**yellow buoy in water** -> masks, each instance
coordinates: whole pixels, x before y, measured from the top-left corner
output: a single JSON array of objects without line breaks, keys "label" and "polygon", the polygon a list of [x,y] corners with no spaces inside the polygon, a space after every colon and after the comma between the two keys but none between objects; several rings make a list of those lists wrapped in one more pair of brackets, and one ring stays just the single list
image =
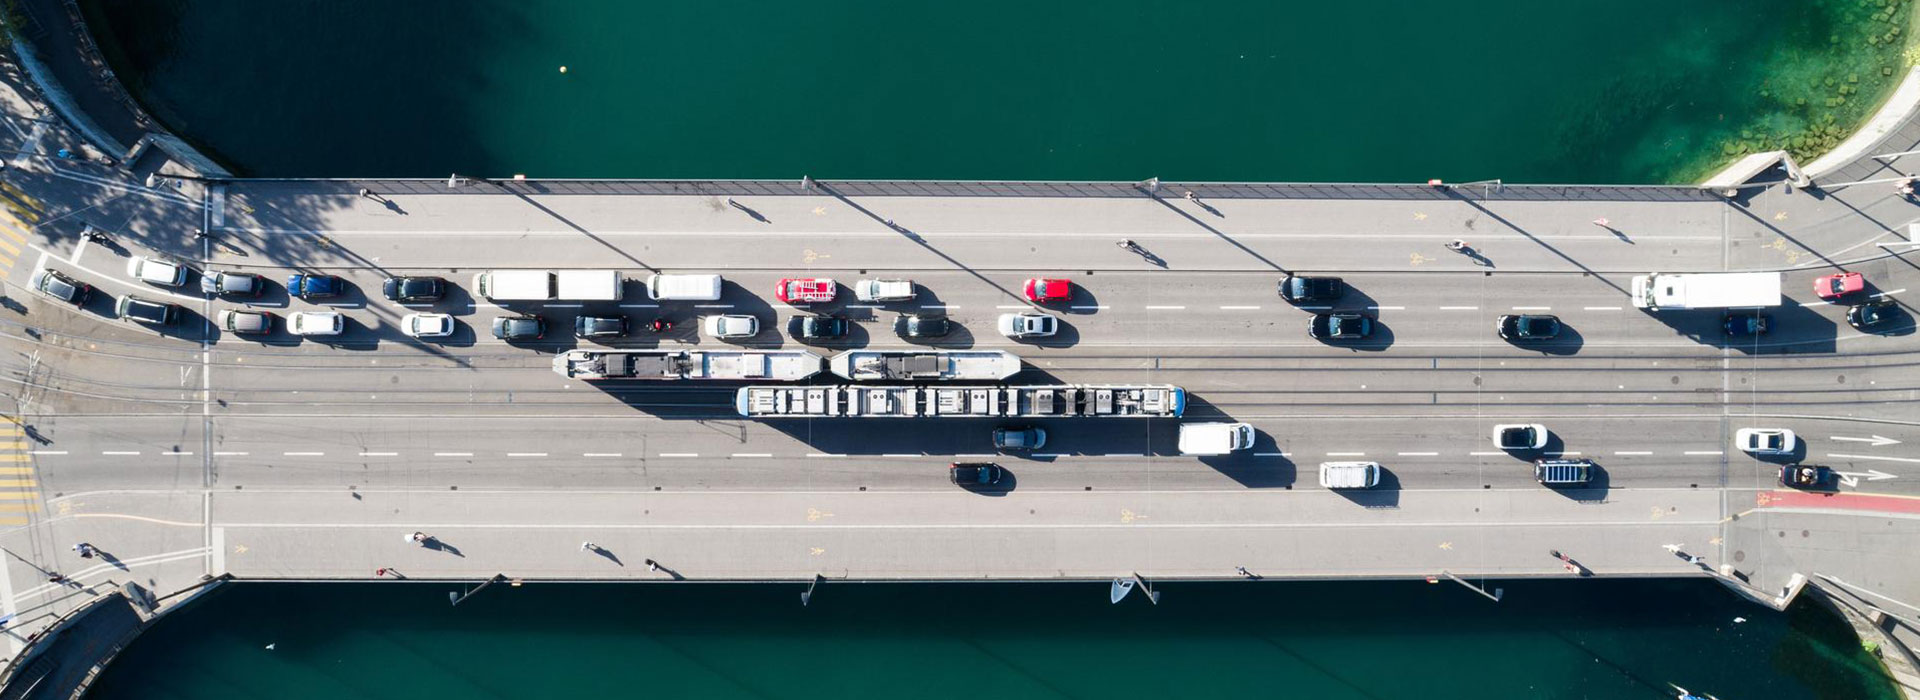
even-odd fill
[{"label": "yellow buoy in water", "polygon": [[565,65],[559,67],[559,72],[565,74],[568,70],[568,69]]}]

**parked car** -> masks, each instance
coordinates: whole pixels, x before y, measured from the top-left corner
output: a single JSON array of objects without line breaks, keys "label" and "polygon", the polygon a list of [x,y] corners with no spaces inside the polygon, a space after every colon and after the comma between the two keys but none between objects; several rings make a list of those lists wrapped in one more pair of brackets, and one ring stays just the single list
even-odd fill
[{"label": "parked car", "polygon": [[188,270],[184,265],[171,261],[141,256],[135,256],[128,261],[127,272],[129,276],[142,281],[166,287],[179,287],[185,283]]},{"label": "parked car", "polygon": [[439,313],[412,313],[403,317],[402,322],[403,331],[412,338],[434,338],[451,336],[455,329],[455,322],[451,314]]},{"label": "parked car", "polygon": [[921,339],[945,337],[951,333],[952,323],[946,316],[926,315],[900,315],[895,322],[895,332],[902,337],[909,339]]},{"label": "parked car", "polygon": [[1030,450],[1039,449],[1044,446],[1048,435],[1043,428],[1028,426],[1022,427],[1005,427],[993,429],[992,436],[994,447],[999,450]]},{"label": "parked car", "polygon": [[1357,312],[1318,313],[1310,318],[1308,330],[1311,337],[1318,339],[1349,340],[1366,338],[1370,335],[1373,325],[1372,318]]},{"label": "parked car", "polygon": [[780,280],[776,287],[775,296],[781,302],[792,304],[802,304],[831,302],[837,295],[837,282],[828,278],[790,278]]},{"label": "parked car", "polygon": [[858,281],[854,286],[855,298],[862,302],[895,302],[912,300],[916,295],[913,284],[910,280],[898,279],[864,279]]},{"label": "parked car", "polygon": [[985,462],[956,462],[950,464],[949,474],[951,482],[964,488],[997,485],[1004,479],[1004,469],[995,463]]},{"label": "parked car", "polygon": [[404,276],[385,278],[382,287],[383,294],[387,299],[399,302],[429,302],[441,300],[446,292],[446,283],[439,277]]},{"label": "parked car", "polygon": [[1736,431],[1735,444],[1740,449],[1751,454],[1764,455],[1780,455],[1793,453],[1797,447],[1797,437],[1791,429],[1771,429],[1743,428]]},{"label": "parked car", "polygon": [[179,314],[179,307],[171,303],[148,300],[130,294],[121,297],[117,304],[116,313],[121,319],[152,325],[170,325]]},{"label": "parked car", "polygon": [[716,315],[706,317],[704,324],[706,334],[712,337],[720,339],[736,339],[753,337],[759,333],[757,317],[746,315]]},{"label": "parked car", "polygon": [[33,288],[53,298],[82,307],[91,297],[93,290],[91,286],[53,269],[41,269],[30,279]]},{"label": "parked car", "polygon": [[1817,296],[1822,299],[1835,299],[1863,291],[1865,287],[1864,274],[1856,272],[1848,272],[1817,277],[1814,282],[1814,290]]},{"label": "parked car", "polygon": [[576,338],[608,338],[625,337],[629,332],[629,320],[623,316],[598,316],[582,315],[576,317],[574,327]]},{"label": "parked car", "polygon": [[998,327],[1001,333],[1007,337],[1015,339],[1021,339],[1054,336],[1058,330],[1058,319],[1050,314],[1028,312],[1003,314],[998,319]]},{"label": "parked car", "polygon": [[288,328],[290,333],[300,336],[328,336],[337,335],[344,331],[345,318],[341,313],[332,311],[303,311],[290,314],[288,318]]},{"label": "parked car", "polygon": [[496,316],[492,322],[492,333],[495,338],[508,341],[540,339],[544,337],[546,325],[542,316],[530,315]]},{"label": "parked car", "polygon": [[1876,332],[1892,324],[1899,313],[1896,302],[1888,300],[1880,300],[1852,306],[1847,313],[1847,322],[1852,328],[1865,332]]},{"label": "parked car", "polygon": [[287,277],[286,286],[289,294],[304,300],[335,297],[343,292],[345,284],[338,276],[323,274],[296,273]]},{"label": "parked car", "polygon": [[1532,341],[1554,339],[1560,332],[1562,327],[1559,318],[1551,315],[1521,315],[1507,314],[1498,317],[1496,327],[1499,336],[1504,339],[1516,341]]},{"label": "parked car", "polygon": [[1279,282],[1278,287],[1279,296],[1291,303],[1297,304],[1310,302],[1335,301],[1345,295],[1346,287],[1342,279],[1334,277],[1303,277],[1290,275]]},{"label": "parked car", "polygon": [[1546,445],[1549,433],[1542,424],[1502,424],[1493,426],[1492,437],[1497,447],[1504,450],[1533,450],[1542,448]]},{"label": "parked car", "polygon": [[1767,314],[1750,311],[1730,312],[1724,316],[1722,325],[1727,337],[1750,337],[1763,335],[1769,332],[1771,325],[1771,317]]},{"label": "parked car", "polygon": [[228,271],[212,271],[203,273],[200,282],[201,291],[205,294],[248,297],[258,297],[264,292],[265,280],[257,274]]},{"label": "parked car", "polygon": [[843,337],[848,333],[849,323],[846,319],[830,316],[795,316],[789,320],[789,333],[797,339],[810,340],[834,339]]},{"label": "parked car", "polygon": [[1810,490],[1827,490],[1833,488],[1837,475],[1829,466],[1794,464],[1782,466],[1779,473],[1779,481],[1781,485],[1792,488]]},{"label": "parked car", "polygon": [[267,311],[226,309],[219,312],[217,318],[219,327],[228,332],[239,334],[266,334],[272,331],[274,315]]},{"label": "parked car", "polygon": [[1049,278],[1032,278],[1025,281],[1023,288],[1023,294],[1027,300],[1039,303],[1057,302],[1070,300],[1072,293],[1072,283],[1069,279]]}]

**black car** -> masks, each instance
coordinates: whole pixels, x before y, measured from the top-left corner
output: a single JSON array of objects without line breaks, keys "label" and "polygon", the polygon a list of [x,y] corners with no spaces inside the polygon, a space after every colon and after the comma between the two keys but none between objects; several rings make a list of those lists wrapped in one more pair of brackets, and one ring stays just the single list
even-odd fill
[{"label": "black car", "polygon": [[261,296],[266,285],[265,281],[260,275],[249,273],[225,271],[215,271],[202,274],[200,285],[204,294],[252,297]]},{"label": "black car", "polygon": [[795,316],[789,320],[789,333],[795,338],[805,340],[834,339],[844,337],[848,331],[848,322],[842,318],[830,316]]},{"label": "black car", "polygon": [[78,281],[60,272],[50,269],[41,269],[31,280],[32,286],[37,290],[52,297],[81,307],[90,299],[93,289],[90,285]]},{"label": "black car", "polygon": [[934,338],[944,337],[950,334],[952,329],[951,321],[946,316],[926,315],[901,315],[895,321],[895,332],[903,338],[913,339]]},{"label": "black car", "polygon": [[985,462],[957,462],[950,464],[950,478],[952,483],[964,487],[972,487],[996,485],[1002,481],[1005,474],[1004,469],[995,463]]},{"label": "black car", "polygon": [[1345,294],[1346,288],[1341,278],[1327,277],[1309,277],[1289,276],[1278,283],[1278,292],[1281,297],[1291,303],[1296,303],[1337,300]]},{"label": "black car", "polygon": [[1364,314],[1349,312],[1315,314],[1309,321],[1309,336],[1319,339],[1337,339],[1341,340],[1366,338],[1371,333],[1373,320]]},{"label": "black car", "polygon": [[1766,314],[1754,312],[1728,313],[1723,320],[1723,327],[1726,334],[1731,337],[1748,337],[1766,334],[1770,329],[1771,317]]},{"label": "black car", "polygon": [[629,330],[628,318],[621,316],[593,316],[583,315],[576,318],[574,326],[575,336],[581,338],[625,337]]},{"label": "black car", "polygon": [[1863,331],[1873,331],[1891,323],[1896,315],[1895,303],[1888,300],[1880,300],[1852,306],[1847,313],[1847,321],[1852,328]]},{"label": "black car", "polygon": [[170,325],[179,314],[179,307],[174,304],[143,299],[132,295],[121,297],[116,310],[118,315],[123,319],[153,325]]},{"label": "black car", "polygon": [[442,279],[435,277],[409,277],[389,277],[383,281],[383,294],[387,299],[399,302],[423,302],[438,301],[444,297],[446,285]]},{"label": "black car", "polygon": [[492,324],[492,332],[495,337],[502,340],[529,340],[543,338],[546,330],[544,319],[536,315],[521,315],[495,317]]},{"label": "black car", "polygon": [[1780,467],[1779,480],[1782,485],[1792,488],[1815,490],[1829,489],[1837,476],[1830,467],[1815,465],[1791,464]]},{"label": "black car", "polygon": [[1498,335],[1504,339],[1521,341],[1553,339],[1561,332],[1561,323],[1557,317],[1550,315],[1510,315],[1499,315],[1497,322]]}]

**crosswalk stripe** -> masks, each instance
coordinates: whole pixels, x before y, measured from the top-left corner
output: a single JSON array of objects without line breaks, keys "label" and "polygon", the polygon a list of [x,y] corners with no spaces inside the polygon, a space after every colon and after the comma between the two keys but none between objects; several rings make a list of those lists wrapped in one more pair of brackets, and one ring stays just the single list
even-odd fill
[{"label": "crosswalk stripe", "polygon": [[[0,442],[0,451],[8,451],[25,450],[29,448],[28,442],[23,441],[14,441],[10,442]],[[0,432],[0,440],[5,440],[8,436]]]},{"label": "crosswalk stripe", "polygon": [[37,482],[33,479],[0,479],[0,489],[9,488],[37,488]]},{"label": "crosswalk stripe", "polygon": [[10,463],[31,462],[31,455],[26,454],[8,453],[0,453],[0,463]]},{"label": "crosswalk stripe", "polygon": [[17,467],[0,467],[0,476],[16,475],[33,475],[34,469],[29,466],[19,466]]},{"label": "crosswalk stripe", "polygon": [[4,235],[5,237],[12,238],[16,241],[23,244],[27,242],[27,237],[10,229],[0,228],[0,235]]},{"label": "crosswalk stripe", "polygon": [[0,524],[9,525],[27,525],[31,523],[29,518],[16,516],[10,517],[0,516]]},{"label": "crosswalk stripe", "polygon": [[0,250],[4,250],[8,255],[17,256],[22,252],[20,248],[0,238]]},{"label": "crosswalk stripe", "polygon": [[0,491],[0,501],[39,501],[39,496],[37,492],[10,492]]},{"label": "crosswalk stripe", "polygon": [[42,509],[40,503],[36,501],[16,503],[0,503],[0,513],[31,513],[38,512]]}]

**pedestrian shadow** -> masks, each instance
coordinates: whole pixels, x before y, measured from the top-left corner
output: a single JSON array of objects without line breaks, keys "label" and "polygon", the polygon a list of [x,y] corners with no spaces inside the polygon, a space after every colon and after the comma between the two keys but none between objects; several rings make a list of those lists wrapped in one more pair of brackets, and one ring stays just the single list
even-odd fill
[{"label": "pedestrian shadow", "polygon": [[1129,249],[1141,257],[1144,261],[1161,268],[1167,268],[1168,264],[1166,260],[1155,254],[1136,244]]},{"label": "pedestrian shadow", "polygon": [[726,201],[727,205],[746,214],[758,222],[764,224],[771,224],[772,222],[765,216],[756,210],[740,203],[729,197]]},{"label": "pedestrian shadow", "polygon": [[380,200],[386,209],[399,215],[409,215],[409,213],[392,200],[382,197]]},{"label": "pedestrian shadow", "polygon": [[129,567],[111,553],[101,550],[96,547],[94,551],[99,558],[108,564],[124,571],[130,571]]},{"label": "pedestrian shadow", "polygon": [[624,562],[614,553],[604,547],[596,546],[591,549],[592,553],[607,559],[619,566],[624,567]]},{"label": "pedestrian shadow", "polygon": [[424,547],[431,550],[444,552],[459,557],[464,558],[464,554],[458,548],[443,541],[436,537],[430,537],[420,544]]}]

